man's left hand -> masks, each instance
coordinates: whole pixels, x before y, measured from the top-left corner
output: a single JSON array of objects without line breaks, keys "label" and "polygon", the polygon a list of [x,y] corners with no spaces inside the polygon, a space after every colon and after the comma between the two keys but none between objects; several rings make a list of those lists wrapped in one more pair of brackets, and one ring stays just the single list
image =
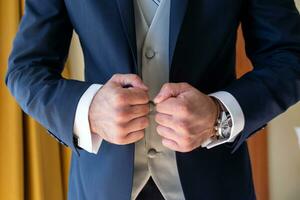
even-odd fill
[{"label": "man's left hand", "polygon": [[165,83],[158,95],[155,97],[154,102],[156,105],[156,109],[157,113],[154,120],[158,123],[157,130],[158,134],[162,137],[162,141],[163,145],[172,150],[182,152],[189,152],[197,148],[215,134],[214,127],[218,113],[217,105],[211,97],[202,93],[198,90],[187,83]]}]

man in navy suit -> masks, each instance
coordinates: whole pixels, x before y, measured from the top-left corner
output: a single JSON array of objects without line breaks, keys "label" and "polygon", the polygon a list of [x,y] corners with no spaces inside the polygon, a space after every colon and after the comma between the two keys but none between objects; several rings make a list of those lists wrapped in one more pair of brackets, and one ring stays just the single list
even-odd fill
[{"label": "man in navy suit", "polygon": [[[69,199],[106,200],[151,199],[224,200],[255,199],[249,156],[246,143],[247,138],[300,99],[300,17],[293,0],[96,0],[27,0],[24,16],[17,34],[9,61],[6,83],[24,111],[40,122],[50,134],[73,150],[69,184]],[[84,55],[85,67],[85,82],[65,79],[61,75],[68,52],[73,30],[79,35]],[[241,21],[248,55],[255,69],[237,80],[235,73],[235,47],[238,27]]]}]

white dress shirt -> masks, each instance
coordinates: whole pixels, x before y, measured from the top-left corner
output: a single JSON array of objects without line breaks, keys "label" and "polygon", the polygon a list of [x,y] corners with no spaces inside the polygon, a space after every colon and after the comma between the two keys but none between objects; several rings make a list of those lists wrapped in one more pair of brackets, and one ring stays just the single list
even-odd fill
[{"label": "white dress shirt", "polygon": [[[136,0],[134,2],[138,57],[138,63],[140,70],[140,75],[145,83],[149,88],[149,93],[150,99],[153,99],[159,91],[162,85],[169,81],[169,34],[170,0],[161,0],[156,8],[152,1]],[[135,199],[146,183],[151,175],[165,199],[184,199],[184,195],[181,186],[177,168],[175,152],[164,147],[161,143],[161,138],[155,131],[156,124],[152,114],[150,114],[150,125],[145,131],[145,138],[135,144],[135,148],[134,179],[132,193],[132,199]],[[89,125],[88,116],[89,107],[94,96],[102,85],[96,84],[89,87],[79,101],[75,116],[74,129],[74,133],[78,138],[78,145],[87,151],[96,154],[101,144],[102,139],[98,135],[91,133]],[[239,104],[233,96],[229,92],[220,91],[210,95],[220,100],[227,109],[231,115],[233,124],[230,137],[226,139],[214,141],[208,141],[201,146],[209,148],[228,142],[233,142],[234,140],[244,127],[244,116]]]}]

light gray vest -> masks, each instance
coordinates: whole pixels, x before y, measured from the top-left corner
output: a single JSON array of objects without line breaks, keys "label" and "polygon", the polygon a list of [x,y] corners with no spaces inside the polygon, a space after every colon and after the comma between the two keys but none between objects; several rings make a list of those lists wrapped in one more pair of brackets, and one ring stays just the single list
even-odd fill
[{"label": "light gray vest", "polygon": [[[135,14],[136,33],[139,73],[146,85],[149,86],[149,95],[152,101],[161,89],[161,86],[169,80],[169,34],[170,0],[161,0],[158,8],[153,7],[151,0],[134,0]],[[135,144],[135,156],[134,175],[132,195],[132,199],[135,199],[147,182],[150,176],[151,176],[164,197],[166,200],[183,200],[184,196],[181,185],[178,172],[175,152],[164,147],[161,142],[161,138],[156,131],[156,125],[153,113],[150,116],[150,125],[146,130],[144,139]]]}]

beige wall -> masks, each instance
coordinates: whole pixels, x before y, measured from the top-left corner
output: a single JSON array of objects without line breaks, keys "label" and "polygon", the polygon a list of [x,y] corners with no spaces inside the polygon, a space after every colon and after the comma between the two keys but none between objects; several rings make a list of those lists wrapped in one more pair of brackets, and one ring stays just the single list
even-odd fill
[{"label": "beige wall", "polygon": [[281,115],[275,119],[270,123],[268,127],[269,157],[269,170],[270,190],[270,194],[271,200],[300,200],[300,149],[297,136],[296,137],[295,127],[300,127],[300,102],[295,106],[294,106],[285,113]]}]

